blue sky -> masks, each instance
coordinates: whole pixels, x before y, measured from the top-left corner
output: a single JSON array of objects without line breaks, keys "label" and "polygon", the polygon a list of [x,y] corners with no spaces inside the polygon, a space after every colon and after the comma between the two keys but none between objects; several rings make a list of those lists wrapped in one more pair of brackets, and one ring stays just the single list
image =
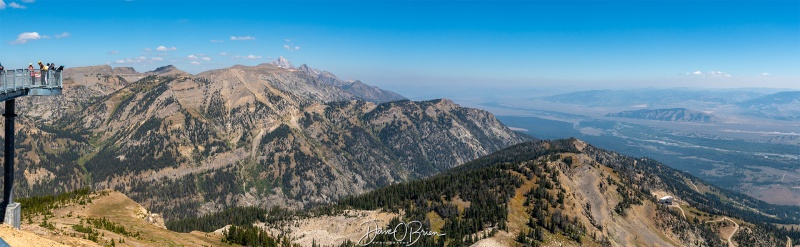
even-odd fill
[{"label": "blue sky", "polygon": [[0,0],[0,62],[8,68],[23,67],[40,60],[74,67],[96,65],[131,66],[142,72],[170,64],[192,73],[239,64],[252,65],[268,62],[282,55],[296,65],[304,64],[330,71],[345,79],[351,78],[398,91],[435,89],[442,90],[453,87],[500,88],[572,87],[583,88],[667,87],[674,86],[707,87],[767,87],[800,88],[800,1],[441,1],[437,2],[417,1],[212,1],[98,0],[86,1],[26,0]]}]

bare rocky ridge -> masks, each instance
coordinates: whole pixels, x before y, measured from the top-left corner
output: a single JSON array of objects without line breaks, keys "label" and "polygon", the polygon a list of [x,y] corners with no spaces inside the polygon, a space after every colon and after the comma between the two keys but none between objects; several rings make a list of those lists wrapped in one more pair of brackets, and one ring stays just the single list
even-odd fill
[{"label": "bare rocky ridge", "polygon": [[365,84],[357,80],[353,81],[351,80],[345,81],[340,79],[331,73],[326,71],[321,71],[311,68],[305,64],[303,64],[297,69],[300,71],[311,77],[324,83],[338,87],[349,93],[358,97],[366,101],[380,103],[393,101],[406,100],[406,98],[393,92],[381,89],[377,87]]},{"label": "bare rocky ridge", "polygon": [[463,108],[448,100],[418,102],[402,101],[375,103],[303,71],[263,64],[256,66],[238,66],[191,75],[169,66],[143,73],[105,66],[67,69],[64,94],[60,97],[20,99],[22,114],[18,121],[18,178],[17,193],[23,195],[50,194],[86,186],[118,189],[153,211],[163,213],[166,220],[210,212],[236,205],[283,206],[297,208],[334,201],[343,196],[360,193],[388,184],[431,175],[526,139],[510,130],[485,111]]}]

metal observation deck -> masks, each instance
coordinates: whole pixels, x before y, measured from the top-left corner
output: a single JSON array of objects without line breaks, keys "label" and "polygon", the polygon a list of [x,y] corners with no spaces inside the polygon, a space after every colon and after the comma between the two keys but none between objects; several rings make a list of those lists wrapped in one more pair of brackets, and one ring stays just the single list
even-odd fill
[{"label": "metal observation deck", "polygon": [[3,223],[10,225],[18,229],[20,228],[21,204],[13,202],[14,168],[14,118],[16,117],[15,110],[15,98],[25,96],[53,96],[62,94],[62,70],[48,71],[18,69],[16,70],[0,70],[0,101],[5,101],[5,111],[3,115],[5,117],[4,170],[3,193],[3,200],[0,204],[0,219],[3,219]]},{"label": "metal observation deck", "polygon": [[45,96],[60,95],[62,88],[62,71],[41,71],[37,69],[33,71],[34,76],[31,76],[31,70],[23,69],[0,71],[0,101],[6,101],[17,97],[30,95],[35,96]]}]

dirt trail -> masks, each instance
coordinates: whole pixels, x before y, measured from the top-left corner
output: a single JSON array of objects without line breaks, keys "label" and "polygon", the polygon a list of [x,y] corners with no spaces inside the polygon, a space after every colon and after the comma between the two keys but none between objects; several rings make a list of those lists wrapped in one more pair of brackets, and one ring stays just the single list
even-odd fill
[{"label": "dirt trail", "polygon": [[685,211],[679,206],[681,205],[674,204],[669,206],[669,207],[673,207],[678,208],[681,212],[684,219],[686,219]]},{"label": "dirt trail", "polygon": [[724,218],[727,220],[731,222],[735,225],[734,231],[727,237],[729,247],[735,247],[735,246],[732,241],[732,238],[736,233],[739,229],[739,227],[738,223],[734,222],[734,221],[727,218]]},{"label": "dirt trail", "polygon": [[705,222],[708,223],[719,222],[725,220],[727,220],[733,223],[735,227],[734,226],[734,231],[727,237],[728,245],[730,247],[736,247],[736,245],[734,245],[732,241],[732,237],[738,232],[739,228],[739,224],[732,220],[726,217],[723,217],[722,219],[711,221]]},{"label": "dirt trail", "polygon": [[694,189],[698,192],[700,192],[697,186],[690,180],[687,181],[694,187]]}]

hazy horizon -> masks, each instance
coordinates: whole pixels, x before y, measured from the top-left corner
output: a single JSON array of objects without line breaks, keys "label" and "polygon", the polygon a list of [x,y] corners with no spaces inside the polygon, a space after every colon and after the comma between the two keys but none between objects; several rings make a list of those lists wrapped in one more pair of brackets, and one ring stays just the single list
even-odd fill
[{"label": "hazy horizon", "polygon": [[599,89],[662,88],[682,87],[703,88],[800,88],[800,1],[621,1],[602,1],[466,2],[452,1],[429,3],[410,1],[362,2],[315,2],[229,1],[222,4],[211,2],[188,4],[184,1],[83,1],[0,1],[0,22],[4,27],[0,40],[0,62],[7,68],[23,68],[40,60],[75,67],[107,64],[113,67],[133,67],[140,72],[171,64],[190,73],[233,66],[266,63],[280,56],[286,57],[296,66],[303,64],[333,73],[343,79],[355,79],[412,97],[468,88],[474,91],[548,89],[569,91]]}]

